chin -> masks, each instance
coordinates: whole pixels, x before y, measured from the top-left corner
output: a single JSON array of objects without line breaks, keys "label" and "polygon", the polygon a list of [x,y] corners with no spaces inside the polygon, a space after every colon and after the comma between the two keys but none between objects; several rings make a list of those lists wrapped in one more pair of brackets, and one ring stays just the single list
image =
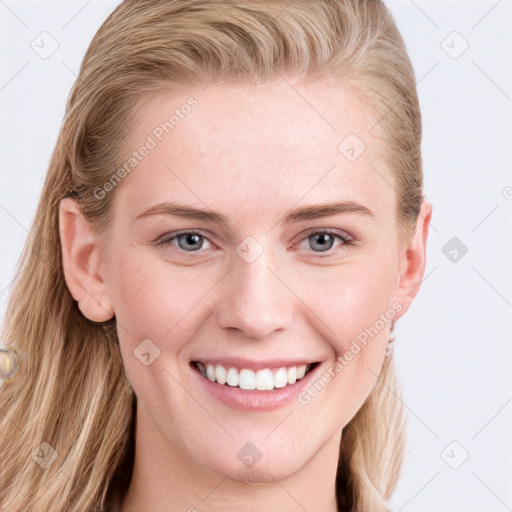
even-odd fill
[{"label": "chin", "polygon": [[305,447],[295,448],[291,446],[287,449],[283,449],[280,439],[276,444],[281,446],[268,447],[268,440],[266,447],[263,441],[253,443],[249,442],[243,443],[234,442],[232,447],[225,450],[213,451],[209,453],[195,454],[191,457],[199,467],[208,472],[217,474],[232,481],[243,483],[260,483],[277,481],[285,479],[293,475],[303,467],[313,455],[308,457]]}]

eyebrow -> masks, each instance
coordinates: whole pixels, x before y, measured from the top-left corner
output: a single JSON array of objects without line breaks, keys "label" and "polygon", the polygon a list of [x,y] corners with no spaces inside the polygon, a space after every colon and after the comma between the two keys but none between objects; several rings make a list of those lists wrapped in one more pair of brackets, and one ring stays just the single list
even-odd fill
[{"label": "eyebrow", "polygon": [[[365,206],[353,201],[342,201],[340,202],[326,203],[296,208],[286,213],[279,223],[286,224],[307,220],[311,220],[327,216],[343,213],[356,213],[375,218],[375,214]],[[137,216],[135,220],[149,217],[155,215],[169,215],[176,216],[215,223],[227,227],[229,226],[229,220],[224,214],[207,209],[202,209],[186,205],[170,202],[166,202],[155,205]]]}]

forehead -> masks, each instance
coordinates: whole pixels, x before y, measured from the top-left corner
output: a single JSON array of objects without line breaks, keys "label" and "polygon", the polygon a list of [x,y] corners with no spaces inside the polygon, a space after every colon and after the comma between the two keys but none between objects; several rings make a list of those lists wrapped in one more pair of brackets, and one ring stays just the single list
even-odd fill
[{"label": "forehead", "polygon": [[354,200],[373,204],[374,208],[386,207],[394,201],[391,176],[382,153],[381,141],[370,131],[375,121],[348,84],[332,78],[311,83],[294,83],[283,79],[258,86],[228,85],[217,84],[153,97],[137,113],[133,120],[133,134],[127,154],[148,143],[152,147],[131,172],[124,194],[133,206],[147,206],[149,202],[180,199],[186,204],[197,204],[200,200],[208,205],[237,204],[243,213],[243,206],[282,203],[284,208],[301,201],[305,204],[321,201]]}]

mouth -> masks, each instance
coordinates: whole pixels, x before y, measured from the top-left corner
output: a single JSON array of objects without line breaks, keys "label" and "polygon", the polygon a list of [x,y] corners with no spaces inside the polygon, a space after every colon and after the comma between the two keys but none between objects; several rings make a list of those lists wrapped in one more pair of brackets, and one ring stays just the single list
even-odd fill
[{"label": "mouth", "polygon": [[301,380],[318,366],[318,362],[303,363],[299,364],[293,362],[276,365],[269,365],[256,368],[251,364],[252,368],[247,368],[242,365],[236,366],[228,363],[199,361],[192,361],[191,366],[199,372],[203,377],[209,381],[220,385],[247,391],[272,391],[289,387]]}]

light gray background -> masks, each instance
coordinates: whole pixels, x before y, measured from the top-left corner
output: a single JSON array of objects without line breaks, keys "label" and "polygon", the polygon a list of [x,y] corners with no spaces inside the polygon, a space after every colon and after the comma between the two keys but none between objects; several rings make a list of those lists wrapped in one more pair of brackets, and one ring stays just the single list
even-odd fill
[{"label": "light gray background", "polygon": [[[407,457],[402,476],[392,501],[393,511],[512,511],[512,287],[511,283],[512,229],[511,117],[512,107],[512,0],[459,1],[423,0],[388,0],[415,67],[424,123],[423,151],[426,195],[434,205],[426,275],[420,293],[406,316],[397,325],[396,359],[404,391],[403,400],[409,412]],[[118,1],[74,0],[47,2],[0,0],[1,46],[0,90],[0,237],[0,312],[3,316],[15,265],[32,219],[64,111],[65,102],[84,53],[97,29],[116,5]],[[59,45],[53,54],[43,59],[30,45],[42,52],[51,50],[52,37]],[[443,246],[455,236],[460,247]],[[460,241],[468,248],[463,256]]]}]

